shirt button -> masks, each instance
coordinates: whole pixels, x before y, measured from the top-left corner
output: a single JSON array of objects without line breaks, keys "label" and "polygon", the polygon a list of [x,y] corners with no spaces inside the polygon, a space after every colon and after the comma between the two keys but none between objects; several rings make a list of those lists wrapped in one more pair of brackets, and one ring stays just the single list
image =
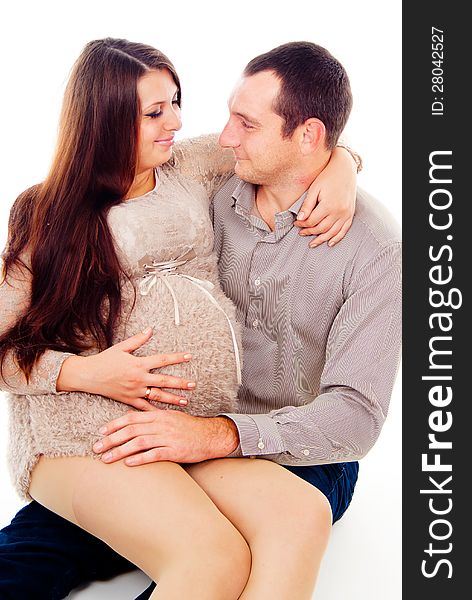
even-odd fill
[{"label": "shirt button", "polygon": [[304,449],[303,451],[302,449],[302,454],[306,456],[307,456],[311,453],[310,452],[308,449]]},{"label": "shirt button", "polygon": [[253,326],[253,328],[258,328],[259,324],[259,320],[255,319],[252,324]]},{"label": "shirt button", "polygon": [[265,448],[265,444],[263,443],[262,439],[259,439],[259,441],[257,445],[260,450],[261,448],[261,450]]},{"label": "shirt button", "polygon": [[254,282],[256,286],[259,286],[261,282],[259,278],[256,278]]}]

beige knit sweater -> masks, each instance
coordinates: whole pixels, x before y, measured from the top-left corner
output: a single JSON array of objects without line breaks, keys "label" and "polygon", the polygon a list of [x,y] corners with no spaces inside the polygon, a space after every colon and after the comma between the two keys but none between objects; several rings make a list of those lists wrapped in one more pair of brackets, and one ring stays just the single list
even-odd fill
[{"label": "beige knit sweater", "polygon": [[[217,148],[214,135],[184,141],[176,151],[173,160],[158,169],[155,189],[140,197],[125,201],[111,210],[108,219],[123,267],[133,283],[122,286],[123,304],[122,317],[115,333],[115,343],[150,326],[155,330],[152,339],[135,354],[140,355],[173,351],[188,351],[194,356],[190,362],[161,370],[197,381],[199,386],[189,394],[187,412],[201,416],[235,411],[238,382],[237,356],[241,352],[233,305],[223,293],[218,282],[216,257],[213,253],[213,233],[208,211],[209,198],[225,179],[233,167],[233,159]],[[53,456],[92,455],[92,445],[99,437],[98,428],[129,410],[129,406],[100,396],[78,392],[57,394],[55,384],[62,362],[70,355],[48,350],[35,368],[29,386],[12,360],[7,363],[5,381],[0,379],[0,388],[9,392],[10,420],[9,461],[14,484],[22,498],[27,498],[31,471],[40,455]],[[21,312],[28,309],[30,287],[27,274],[20,273],[0,284],[0,330],[5,331]]]}]

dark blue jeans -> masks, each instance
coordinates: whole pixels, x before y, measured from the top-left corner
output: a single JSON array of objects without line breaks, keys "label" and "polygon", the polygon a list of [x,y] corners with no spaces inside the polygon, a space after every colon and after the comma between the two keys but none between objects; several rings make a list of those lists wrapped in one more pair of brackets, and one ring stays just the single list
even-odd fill
[{"label": "dark blue jeans", "polygon": [[60,600],[66,597],[72,589],[84,583],[99,579],[107,579],[136,567],[120,556],[104,543],[83,530],[48,510],[36,502],[32,502],[20,510],[9,525],[0,531],[0,600]]},{"label": "dark blue jeans", "polygon": [[[101,541],[33,501],[20,510],[9,525],[0,531],[0,600],[62,600],[76,587],[93,580],[106,579],[136,568]],[[291,471],[319,488],[327,497],[331,504],[334,522],[340,518],[349,505],[357,479],[358,462],[306,467],[288,467]],[[154,584],[139,596],[139,600],[146,600],[152,591]]]}]

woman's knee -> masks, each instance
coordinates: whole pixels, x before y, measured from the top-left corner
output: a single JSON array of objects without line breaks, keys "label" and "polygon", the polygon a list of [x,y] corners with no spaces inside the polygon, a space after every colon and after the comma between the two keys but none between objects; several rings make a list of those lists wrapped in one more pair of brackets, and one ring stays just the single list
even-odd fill
[{"label": "woman's knee", "polygon": [[251,567],[251,555],[248,544],[238,530],[222,515],[218,514],[214,519],[209,519],[205,522],[196,523],[196,530],[178,541],[176,546],[181,548],[173,558],[181,564],[183,555],[192,565],[192,569],[200,576],[204,576],[209,584],[214,588],[212,598],[224,600],[237,599],[242,592],[249,578]]},{"label": "woman's knee", "polygon": [[326,547],[330,536],[332,524],[332,516],[330,504],[325,496],[317,488],[309,486],[298,492],[295,498],[291,497],[287,504],[286,516],[284,519],[284,525],[290,531],[290,535],[292,542],[292,547],[294,550],[298,548],[300,552],[305,552]]},{"label": "woman's knee", "polygon": [[275,549],[281,545],[288,544],[291,549],[291,554],[300,556],[309,555],[315,550],[325,548],[330,536],[332,519],[331,508],[327,499],[320,490],[301,480],[286,480],[284,488],[278,488],[279,494],[276,502],[272,503],[268,502],[263,510],[257,512],[256,517],[258,525],[252,540],[251,546],[266,548],[270,546]]},{"label": "woman's knee", "polygon": [[[239,597],[249,577],[251,558],[247,543],[239,532],[216,507],[180,466],[170,463],[161,463],[144,468],[132,469],[121,464],[104,465],[99,461],[75,458],[47,460],[38,472],[37,482],[57,480],[62,482],[62,488],[74,522],[103,540],[157,580],[166,573],[188,572],[197,590],[201,582],[213,589],[216,600],[221,589],[225,591],[224,600]],[[34,486],[40,491],[44,486],[38,484]]]},{"label": "woman's knee", "polygon": [[[219,597],[218,587],[229,592],[222,599],[238,598],[249,576],[250,564],[250,551],[243,537],[178,465],[171,463],[160,463],[149,468],[147,476],[142,466],[130,472],[130,467],[115,465],[117,476],[107,482],[107,474],[111,472],[110,465],[106,465],[99,483],[93,468],[82,476],[73,499],[74,511],[79,524],[103,539],[127,558],[142,568],[154,579],[159,580],[168,576],[175,581],[181,573],[185,573],[189,584],[193,580],[196,590],[201,585],[215,589],[215,600]],[[123,489],[122,480],[128,481],[128,490]],[[117,517],[122,510],[122,517],[117,523]],[[137,496],[133,490],[139,490]]]}]

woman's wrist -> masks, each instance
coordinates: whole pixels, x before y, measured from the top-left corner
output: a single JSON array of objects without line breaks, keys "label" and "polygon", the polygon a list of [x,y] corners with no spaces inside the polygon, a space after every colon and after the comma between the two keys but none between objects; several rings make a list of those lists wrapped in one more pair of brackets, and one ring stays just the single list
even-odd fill
[{"label": "woman's wrist", "polygon": [[348,154],[352,162],[353,168],[355,168],[355,172],[358,173],[362,170],[363,164],[361,156],[358,154],[350,147],[342,141],[338,141],[336,148],[337,149]]},{"label": "woman's wrist", "polygon": [[85,371],[84,361],[86,361],[87,357],[74,355],[67,358],[63,363],[56,382],[56,388],[58,392],[89,391],[85,389],[85,381],[83,381],[82,375]]}]

